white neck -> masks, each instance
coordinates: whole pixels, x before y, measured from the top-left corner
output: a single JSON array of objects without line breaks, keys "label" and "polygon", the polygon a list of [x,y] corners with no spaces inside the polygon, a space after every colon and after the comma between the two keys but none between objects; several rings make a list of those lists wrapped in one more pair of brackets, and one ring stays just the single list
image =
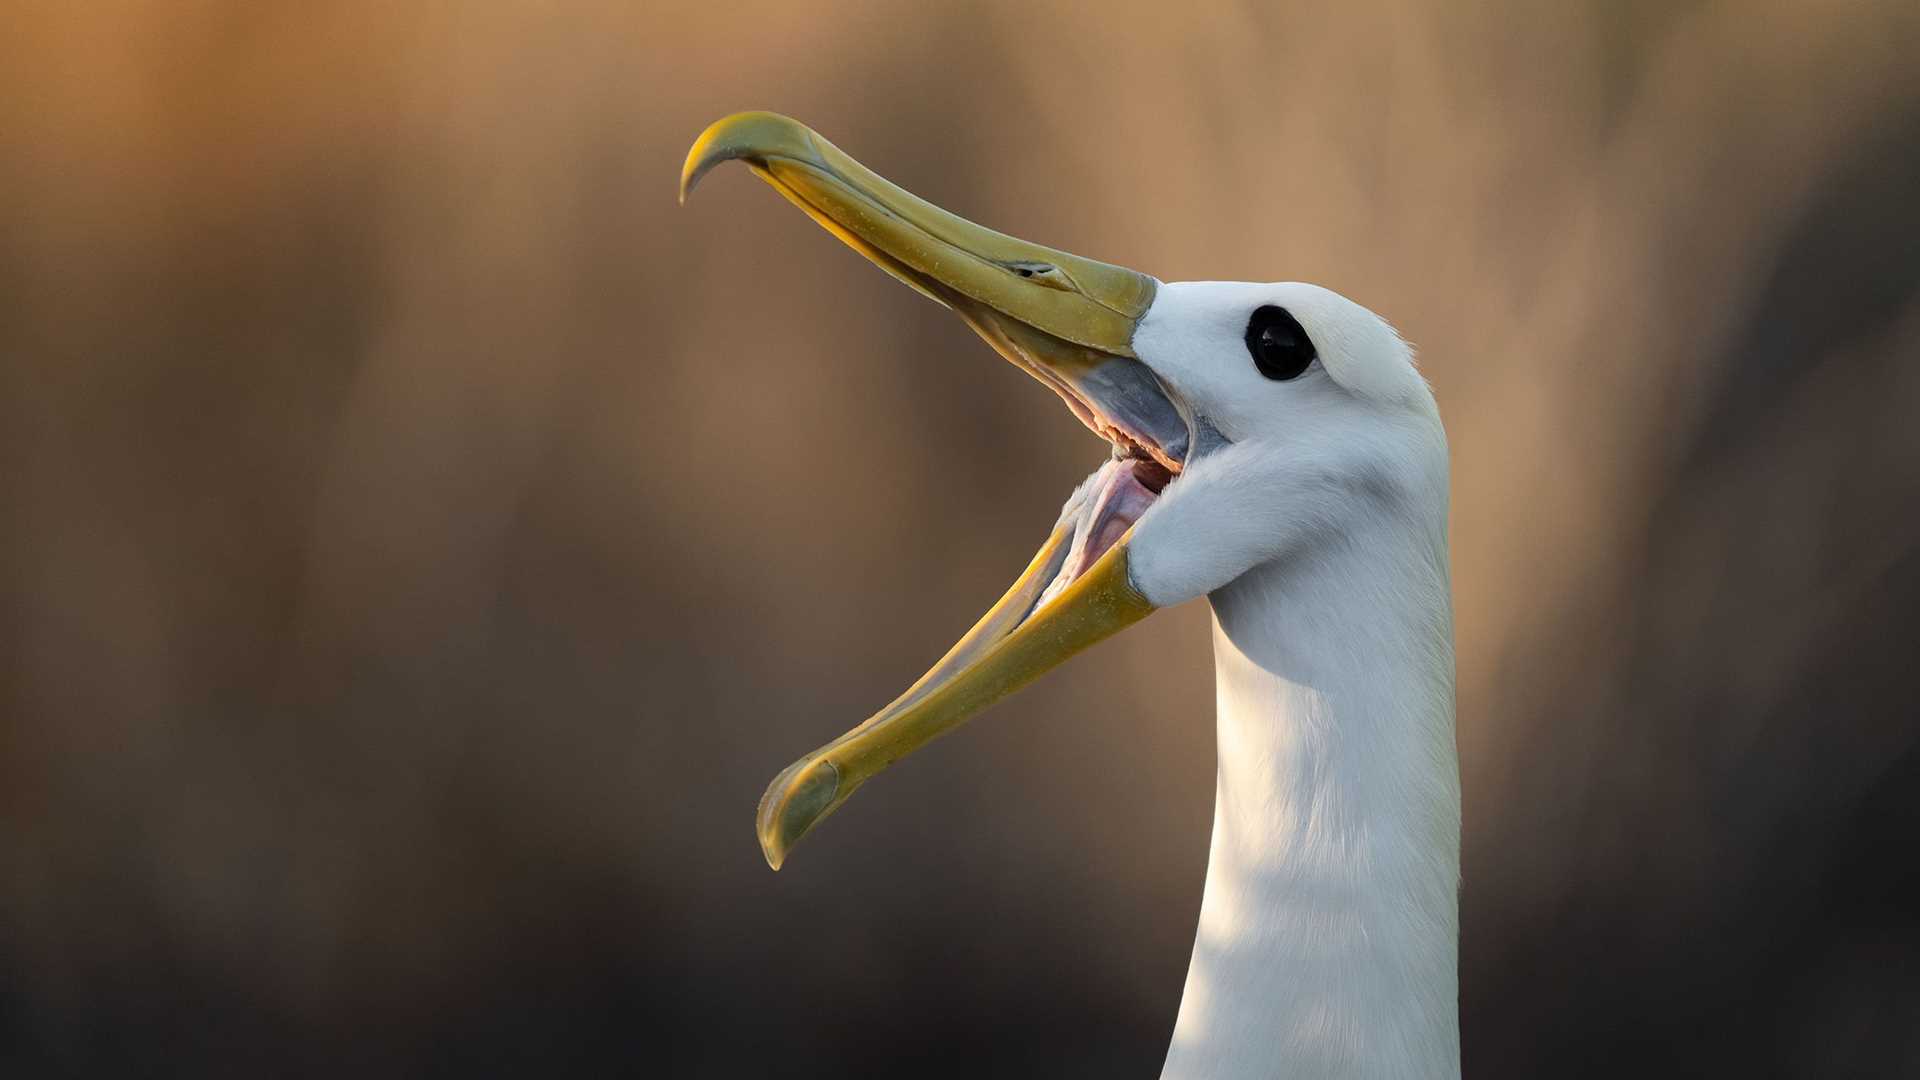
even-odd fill
[{"label": "white neck", "polygon": [[1164,1078],[1458,1077],[1457,954],[1460,799],[1455,732],[1451,610],[1443,523],[1439,536],[1382,528],[1346,543],[1257,568],[1213,594],[1218,702],[1218,781],[1215,825],[1198,933]]}]

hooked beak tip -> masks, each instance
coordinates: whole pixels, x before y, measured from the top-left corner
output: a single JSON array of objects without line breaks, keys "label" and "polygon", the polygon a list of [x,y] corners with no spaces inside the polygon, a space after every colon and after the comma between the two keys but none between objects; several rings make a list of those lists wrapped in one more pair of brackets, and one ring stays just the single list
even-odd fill
[{"label": "hooked beak tip", "polygon": [[818,158],[810,130],[789,117],[765,111],[748,111],[734,114],[713,123],[696,139],[684,162],[679,185],[679,198],[682,205],[703,177],[716,166],[730,160],[764,163],[769,157],[790,157],[804,161],[812,161]]},{"label": "hooked beak tip", "polygon": [[795,762],[774,779],[763,796],[757,817],[757,831],[763,853],[771,869],[778,871],[797,842],[839,805],[850,792],[842,790],[840,770],[833,762],[815,754]]}]

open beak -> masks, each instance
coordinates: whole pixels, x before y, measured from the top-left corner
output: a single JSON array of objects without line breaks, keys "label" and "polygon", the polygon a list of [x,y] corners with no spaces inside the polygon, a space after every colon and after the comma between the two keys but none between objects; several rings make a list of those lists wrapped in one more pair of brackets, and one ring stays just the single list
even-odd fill
[{"label": "open beak", "polygon": [[777,870],[795,843],[876,773],[1082,650],[1146,616],[1154,608],[1132,585],[1127,564],[1131,527],[1183,469],[1192,439],[1188,420],[1157,377],[1132,351],[1133,330],[1152,302],[1158,283],[1146,275],[1016,239],[963,220],[891,184],[803,125],[775,113],[753,112],[731,116],[707,128],[691,149],[681,176],[682,200],[704,174],[721,162],[738,159],[833,234],[904,283],[953,310],[1001,354],[1054,390],[1086,425],[1113,444],[1113,456],[1072,497],[1048,539],[1013,586],[931,670],[890,705],[841,737],[798,760],[775,778],[759,805],[758,832],[768,863]]}]

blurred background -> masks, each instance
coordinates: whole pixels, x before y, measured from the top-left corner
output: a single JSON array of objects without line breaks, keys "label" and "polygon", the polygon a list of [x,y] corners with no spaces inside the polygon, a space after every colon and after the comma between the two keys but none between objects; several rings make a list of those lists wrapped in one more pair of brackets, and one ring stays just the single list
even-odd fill
[{"label": "blurred background", "polygon": [[1172,1027],[1199,905],[1213,801],[1212,685],[1205,605],[1168,612],[1073,663],[873,785],[776,877],[753,840],[754,803],[778,768],[881,706],[932,662],[1016,574],[1104,447],[950,316],[864,264],[741,169],[718,171],[684,210],[673,199],[681,156],[707,122],[744,107],[790,112],[902,185],[982,223],[1164,278],[1313,279],[1385,313],[1419,348],[1451,433],[1465,845],[1461,1016],[1468,1075],[1910,1075],[1920,1072],[1920,422],[1920,6],[1910,3],[1266,4],[271,4],[235,2],[10,4],[0,45],[0,1064],[7,1077],[126,1075],[1156,1076]]}]

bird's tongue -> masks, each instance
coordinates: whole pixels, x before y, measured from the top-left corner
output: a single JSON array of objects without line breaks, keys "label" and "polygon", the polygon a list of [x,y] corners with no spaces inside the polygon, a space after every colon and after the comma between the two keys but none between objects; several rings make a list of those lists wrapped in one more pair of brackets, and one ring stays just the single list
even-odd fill
[{"label": "bird's tongue", "polygon": [[1071,546],[1059,570],[1035,605],[1036,610],[1043,608],[1061,591],[1077,579],[1117,542],[1157,499],[1158,495],[1138,475],[1139,468],[1152,466],[1131,458],[1109,460],[1093,473],[1068,502],[1061,522],[1072,521],[1074,531]]}]

